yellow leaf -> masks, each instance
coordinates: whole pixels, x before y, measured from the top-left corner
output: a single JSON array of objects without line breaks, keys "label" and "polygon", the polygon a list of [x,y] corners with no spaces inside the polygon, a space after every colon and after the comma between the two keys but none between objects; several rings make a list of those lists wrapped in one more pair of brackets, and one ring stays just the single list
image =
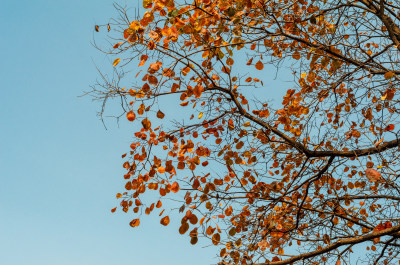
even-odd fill
[{"label": "yellow leaf", "polygon": [[118,65],[120,63],[121,59],[118,58],[114,60],[113,65],[114,67]]},{"label": "yellow leaf", "polygon": [[301,78],[304,78],[308,75],[306,73],[302,73],[301,76]]},{"label": "yellow leaf", "polygon": [[201,111],[198,116],[198,119],[201,119],[203,117],[203,113]]}]

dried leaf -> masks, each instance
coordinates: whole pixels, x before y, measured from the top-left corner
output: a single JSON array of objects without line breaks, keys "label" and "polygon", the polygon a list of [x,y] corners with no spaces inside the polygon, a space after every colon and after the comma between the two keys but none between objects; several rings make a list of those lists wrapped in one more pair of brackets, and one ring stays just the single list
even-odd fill
[{"label": "dried leaf", "polygon": [[118,65],[120,63],[121,59],[119,58],[118,58],[114,60],[113,65],[114,67]]},{"label": "dried leaf", "polygon": [[255,68],[258,70],[262,70],[264,68],[264,64],[260,61],[259,61],[255,64]]},{"label": "dried leaf", "polygon": [[168,225],[170,221],[169,216],[164,216],[166,217],[163,217],[160,221],[161,224],[165,226],[167,226]]}]

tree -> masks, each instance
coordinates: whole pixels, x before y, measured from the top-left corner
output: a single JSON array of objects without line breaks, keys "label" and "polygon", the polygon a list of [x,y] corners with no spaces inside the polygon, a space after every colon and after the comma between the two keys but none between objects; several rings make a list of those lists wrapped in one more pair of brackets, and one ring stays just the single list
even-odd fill
[{"label": "tree", "polygon": [[[193,245],[200,239],[220,247],[221,264],[355,264],[358,260],[368,264],[393,264],[399,262],[400,247],[399,127],[400,35],[400,2],[380,0],[307,0],[196,0],[192,2],[173,0],[143,0],[145,14],[138,18],[129,18],[129,11],[119,6],[120,16],[110,24],[115,30],[113,48],[108,51],[114,59],[115,79],[109,80],[103,74],[103,80],[92,92],[98,100],[120,99],[127,119],[137,125],[130,153],[123,155],[126,181],[125,190],[117,195],[125,212],[132,208],[136,215],[130,225],[139,226],[140,214],[148,214],[160,207],[160,223],[167,226],[170,221],[181,223],[178,233],[188,235]],[[293,78],[280,104],[271,102],[262,75],[273,68],[292,70]],[[166,198],[182,201],[179,211],[172,206],[162,211]],[[166,107],[176,103],[176,109],[170,115]],[[137,75],[132,74],[129,67],[136,71]]]}]

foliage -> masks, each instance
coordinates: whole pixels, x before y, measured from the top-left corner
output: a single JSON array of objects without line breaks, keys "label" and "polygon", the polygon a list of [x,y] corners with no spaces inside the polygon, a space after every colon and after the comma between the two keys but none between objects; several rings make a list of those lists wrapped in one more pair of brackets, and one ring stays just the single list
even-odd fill
[{"label": "foliage", "polygon": [[[358,260],[368,263],[381,264],[397,263],[399,254],[400,219],[399,154],[399,110],[400,1],[352,0],[197,0],[190,2],[171,0],[143,0],[146,13],[136,20],[129,18],[129,12],[117,5],[121,15],[111,25],[117,34],[109,52],[113,57],[116,80],[106,80],[92,91],[98,99],[106,100],[114,97],[121,99],[128,120],[137,125],[130,152],[125,155],[125,191],[117,195],[125,212],[132,209],[135,214],[149,214],[160,208],[160,223],[165,226],[172,222],[181,222],[179,233],[189,235],[191,244],[196,244],[199,238],[220,247],[221,264],[354,264]],[[294,79],[282,100],[282,104],[273,104],[268,97],[270,88],[262,82],[262,74],[274,67],[292,69]],[[179,213],[168,207],[164,213],[163,203],[168,199],[183,201]],[[138,81],[129,88],[119,86],[127,76]],[[176,109],[170,115],[164,106],[176,103]],[[137,69],[137,76],[123,70],[132,65]],[[136,215],[130,226],[140,226]],[[176,118],[184,119],[180,123],[172,121]],[[252,91],[260,91],[252,99]]]}]

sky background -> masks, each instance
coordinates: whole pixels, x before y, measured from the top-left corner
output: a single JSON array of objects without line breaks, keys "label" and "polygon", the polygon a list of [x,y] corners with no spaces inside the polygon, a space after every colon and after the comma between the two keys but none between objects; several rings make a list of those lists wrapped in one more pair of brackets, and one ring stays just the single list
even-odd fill
[{"label": "sky background", "polygon": [[[100,103],[92,102],[91,97],[80,97],[99,76],[94,66],[111,65],[111,60],[91,46],[94,34],[94,25],[107,23],[111,17],[117,14],[112,5],[113,0],[21,0],[0,0],[0,181],[0,264],[5,265],[96,265],[126,264],[139,265],[168,264],[175,265],[186,264],[203,265],[217,262],[215,249],[190,245],[189,237],[179,235],[176,223],[171,216],[171,225],[167,227],[160,226],[158,215],[143,218],[139,228],[132,229],[128,224],[133,217],[132,213],[125,214],[120,211],[112,215],[110,209],[118,205],[115,194],[123,190],[124,181],[121,155],[129,150],[132,128],[130,123],[123,122],[118,126],[114,120],[107,120],[107,131],[95,113],[100,110]],[[130,6],[136,6],[136,1],[126,2]]]}]

